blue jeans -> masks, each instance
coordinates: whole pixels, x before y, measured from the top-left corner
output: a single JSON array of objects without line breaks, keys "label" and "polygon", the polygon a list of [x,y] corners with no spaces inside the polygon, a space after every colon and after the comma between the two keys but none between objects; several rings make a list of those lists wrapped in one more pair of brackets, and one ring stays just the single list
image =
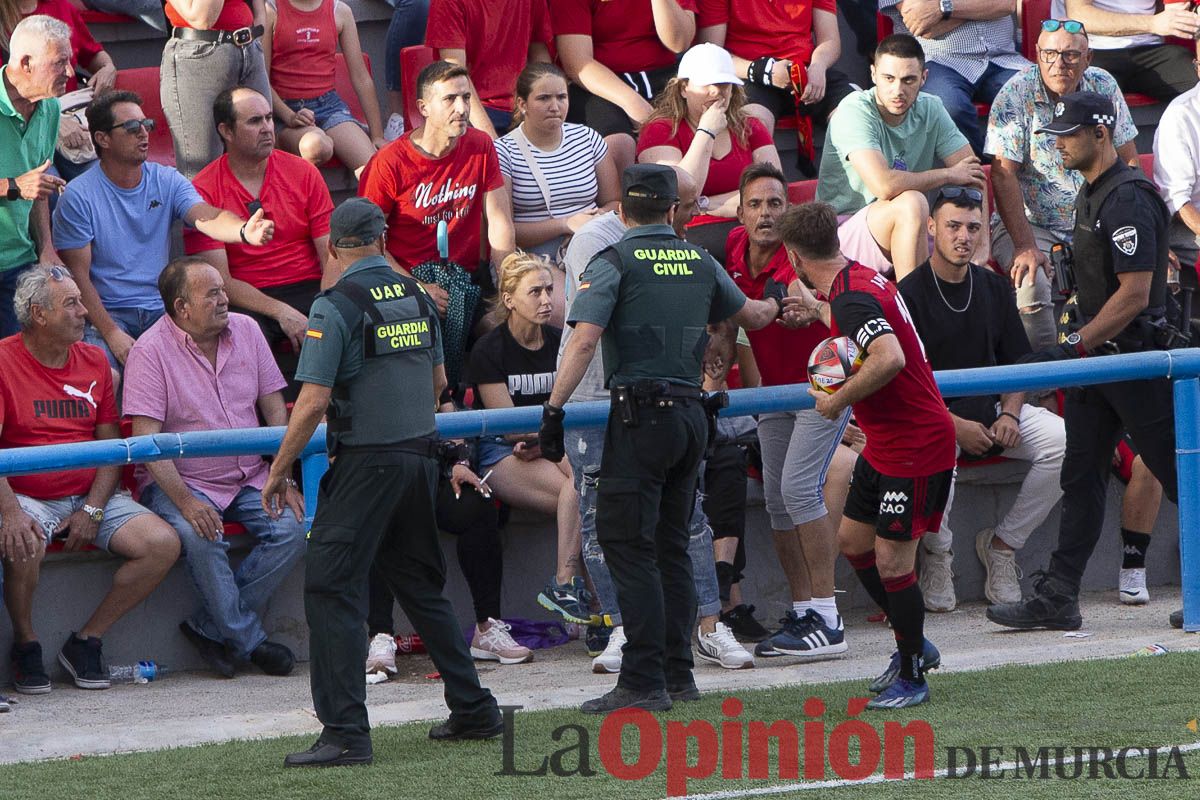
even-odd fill
[{"label": "blue jeans", "polygon": [[[107,310],[113,321],[127,334],[136,340],[166,312],[161,308],[155,310],[138,308],[117,308]],[[115,369],[123,369],[121,365],[112,353],[103,337],[97,328],[89,323],[85,327],[83,341],[101,348],[104,352],[111,366]]]},{"label": "blue jeans", "polygon": [[947,111],[959,129],[968,140],[976,155],[982,157],[985,137],[986,119],[982,123],[974,105],[974,101],[991,103],[1000,89],[1016,72],[990,63],[978,81],[972,83],[953,69],[934,62],[927,62],[928,78],[922,90],[941,99]]},{"label": "blue jeans", "polygon": [[[580,493],[580,509],[583,558],[601,605],[601,613],[609,615],[614,625],[622,625],[615,587],[596,534],[596,485],[604,443],[604,430],[600,428],[568,430],[566,440],[567,456],[573,471],[576,490]],[[701,496],[697,493],[692,517],[689,526],[690,539],[688,549],[692,564],[699,617],[715,616],[720,613],[721,605],[712,544],[712,531],[701,507]]]},{"label": "blue jeans", "polygon": [[[249,486],[243,487],[223,515],[224,521],[241,523],[258,542],[235,570],[231,568],[228,555],[229,545],[223,535],[214,542],[199,536],[175,505],[157,485],[150,484],[141,495],[141,502],[173,526],[180,538],[187,570],[200,599],[200,605],[190,620],[191,626],[200,634],[214,641],[224,643],[235,657],[244,660],[268,638],[258,613],[303,555],[305,548],[304,526],[286,509],[277,521],[272,520],[261,507],[261,491]],[[203,493],[191,490],[200,501],[212,504]]]},{"label": "blue jeans", "polygon": [[[385,74],[386,86],[389,91],[401,91],[403,87],[400,71],[400,53],[405,47],[421,45],[424,41],[429,10],[430,0],[394,0],[392,3],[395,9],[387,33],[385,43]],[[415,86],[416,76],[411,76],[411,80]]]},{"label": "blue jeans", "polygon": [[15,289],[20,275],[29,269],[34,264],[24,264],[0,272],[0,339],[20,332],[20,327],[15,313],[14,302]]}]

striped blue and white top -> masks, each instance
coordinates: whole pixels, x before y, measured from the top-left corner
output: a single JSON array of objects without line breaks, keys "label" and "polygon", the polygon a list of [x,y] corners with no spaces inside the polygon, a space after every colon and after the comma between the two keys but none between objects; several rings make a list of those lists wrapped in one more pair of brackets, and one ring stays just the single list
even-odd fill
[{"label": "striped blue and white top", "polygon": [[566,217],[597,205],[598,189],[596,167],[607,154],[607,146],[599,133],[585,125],[564,123],[562,141],[555,151],[542,151],[530,142],[530,148],[547,182],[550,191],[551,207],[548,211],[543,194],[525,157],[512,132],[496,140],[495,144],[501,172],[512,184],[513,222],[534,222],[552,217]]}]

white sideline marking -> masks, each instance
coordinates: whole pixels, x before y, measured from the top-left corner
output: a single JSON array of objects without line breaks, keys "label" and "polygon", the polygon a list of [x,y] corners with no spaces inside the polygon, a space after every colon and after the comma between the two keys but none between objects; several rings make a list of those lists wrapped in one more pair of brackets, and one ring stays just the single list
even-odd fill
[{"label": "white sideline marking", "polygon": [[[916,779],[915,773],[909,771],[901,778],[890,778],[878,773],[859,780],[842,779],[813,782],[800,782],[748,789],[722,791],[673,797],[666,800],[732,800],[736,798],[757,797],[775,795],[819,789],[838,788],[878,784]],[[1167,753],[1176,748],[1181,754],[1200,750],[1200,741],[1182,745],[1168,745],[1150,748],[1139,754],[1126,755],[1127,760],[1147,758],[1151,752]],[[999,765],[994,771],[1005,771],[1013,770],[1024,766],[1017,762],[1006,762]],[[934,772],[933,779],[946,778],[948,770],[944,768]],[[1086,753],[1081,760],[1086,764],[1092,761],[1091,753]],[[1077,759],[1072,758],[1061,761],[1064,766],[1075,763]]]}]

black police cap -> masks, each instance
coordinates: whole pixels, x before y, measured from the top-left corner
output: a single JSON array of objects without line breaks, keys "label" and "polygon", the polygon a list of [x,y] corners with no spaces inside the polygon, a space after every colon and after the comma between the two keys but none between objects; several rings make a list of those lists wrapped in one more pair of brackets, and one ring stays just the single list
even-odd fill
[{"label": "black police cap", "polygon": [[1111,131],[1115,126],[1116,118],[1113,102],[1106,96],[1091,91],[1083,91],[1070,94],[1063,95],[1055,107],[1053,120],[1046,126],[1036,130],[1037,133],[1047,133],[1055,135],[1070,134],[1084,127],[1106,125]]},{"label": "black police cap", "polygon": [[675,172],[671,167],[655,164],[635,164],[623,170],[622,179],[622,197],[666,201],[672,203],[678,201],[678,184]]}]

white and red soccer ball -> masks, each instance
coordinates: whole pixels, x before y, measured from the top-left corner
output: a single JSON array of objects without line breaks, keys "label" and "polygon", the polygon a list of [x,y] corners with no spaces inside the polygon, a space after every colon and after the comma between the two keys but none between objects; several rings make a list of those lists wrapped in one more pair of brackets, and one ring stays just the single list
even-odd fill
[{"label": "white and red soccer ball", "polygon": [[862,351],[852,340],[844,336],[826,338],[812,352],[809,358],[807,368],[810,382],[814,389],[831,394],[835,392],[853,375],[857,372],[862,363]]}]

